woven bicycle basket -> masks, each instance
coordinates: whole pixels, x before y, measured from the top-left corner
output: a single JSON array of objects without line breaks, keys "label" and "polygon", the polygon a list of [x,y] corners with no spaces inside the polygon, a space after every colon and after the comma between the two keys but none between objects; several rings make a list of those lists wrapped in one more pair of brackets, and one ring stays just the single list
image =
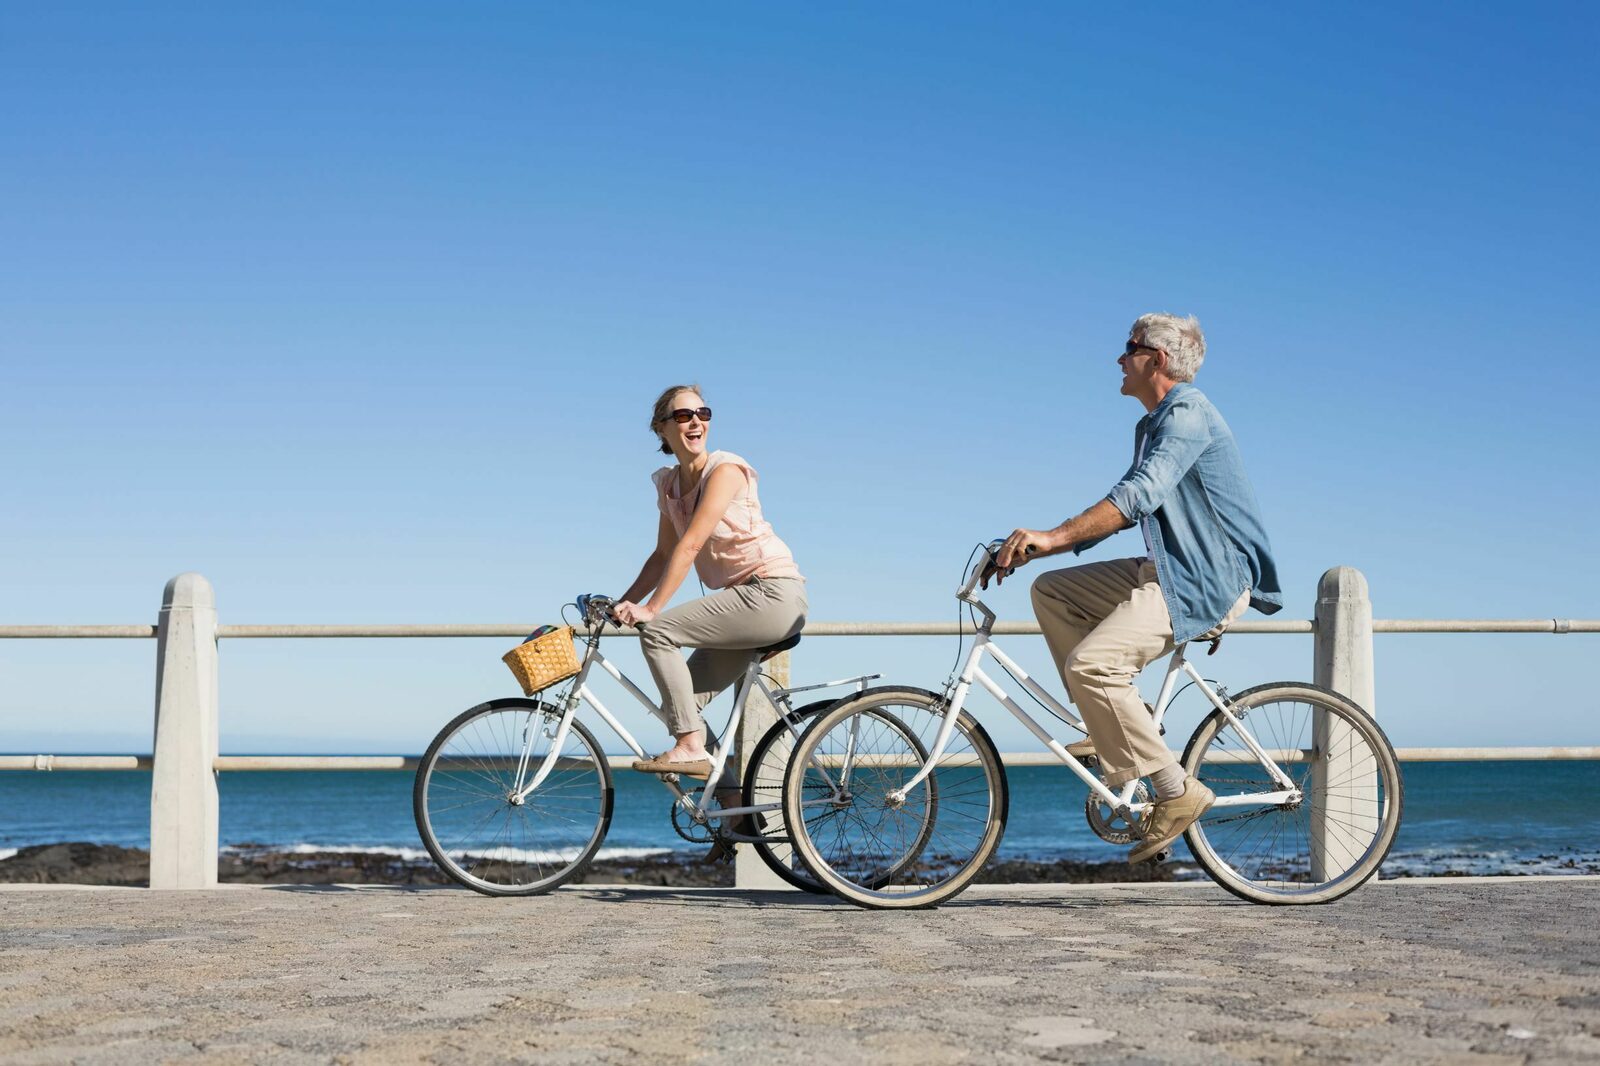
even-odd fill
[{"label": "woven bicycle basket", "polygon": [[527,640],[504,655],[503,659],[517,679],[526,695],[533,695],[543,689],[577,674],[579,667],[572,627],[564,625],[539,627]]}]

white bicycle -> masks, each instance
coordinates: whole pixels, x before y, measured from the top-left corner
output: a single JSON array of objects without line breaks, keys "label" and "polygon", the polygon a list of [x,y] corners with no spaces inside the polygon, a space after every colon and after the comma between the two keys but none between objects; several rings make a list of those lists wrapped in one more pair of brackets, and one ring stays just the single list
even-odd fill
[{"label": "white bicycle", "polygon": [[[987,654],[1035,700],[1081,733],[1083,723],[1004,654],[991,637],[996,617],[977,595],[980,579],[997,557],[1000,540],[985,546],[956,595],[974,616],[974,644],[941,692],[898,686],[867,689],[818,715],[799,740],[785,774],[784,811],[796,854],[817,880],[851,903],[878,908],[927,907],[951,898],[973,881],[1000,844],[1007,816],[1008,790],[1001,758],[981,725],[963,707],[974,682],[991,694],[1090,788],[1085,813],[1094,832],[1109,843],[1127,844],[1138,838],[1153,803],[1145,782],[1135,780],[1113,792],[1030,715],[980,665]],[[1340,693],[1302,682],[1272,682],[1233,695],[1203,678],[1178,645],[1171,655],[1153,714],[1159,726],[1184,674],[1213,706],[1189,740],[1180,764],[1217,794],[1216,804],[1184,834],[1198,864],[1222,887],[1242,898],[1268,904],[1319,904],[1343,897],[1375,874],[1396,837],[1402,811],[1402,780],[1394,750],[1373,718]]]},{"label": "white bicycle", "polygon": [[[600,640],[611,620],[609,598],[580,595],[575,603],[589,631],[579,673],[548,698],[498,698],[465,710],[442,729],[421,758],[413,788],[414,815],[421,840],[437,865],[457,883],[489,895],[531,895],[547,892],[580,875],[602,846],[613,814],[613,784],[608,760],[591,731],[575,717],[580,704],[588,704],[635,756],[646,752],[590,687],[591,672],[598,666],[664,723],[663,711],[600,652]],[[676,774],[659,775],[673,796],[672,825],[690,843],[749,843],[776,874],[802,891],[826,892],[794,857],[781,815],[782,774],[804,724],[837,701],[828,698],[793,709],[792,695],[851,685],[862,691],[875,674],[804,686],[778,688],[763,674],[760,663],[800,643],[800,635],[752,652],[751,662],[736,688],[733,709],[714,753],[708,783],[686,789]],[[742,806],[718,807],[712,797],[752,691],[759,689],[778,710],[780,718],[745,755]],[[728,825],[748,816],[759,830],[755,835],[737,832]]]}]

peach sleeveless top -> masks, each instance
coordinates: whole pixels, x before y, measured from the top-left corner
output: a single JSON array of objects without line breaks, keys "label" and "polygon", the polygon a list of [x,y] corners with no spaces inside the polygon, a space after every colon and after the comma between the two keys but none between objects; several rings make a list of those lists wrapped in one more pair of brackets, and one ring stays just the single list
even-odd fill
[{"label": "peach sleeveless top", "polygon": [[657,490],[659,510],[667,517],[680,537],[685,533],[708,477],[719,465],[732,464],[744,472],[745,485],[738,490],[695,561],[696,572],[707,587],[720,589],[743,583],[753,577],[776,578],[801,578],[790,550],[763,517],[758,495],[756,471],[739,456],[725,451],[713,451],[698,486],[684,499],[678,498],[678,480],[675,465],[659,469],[651,476]]}]

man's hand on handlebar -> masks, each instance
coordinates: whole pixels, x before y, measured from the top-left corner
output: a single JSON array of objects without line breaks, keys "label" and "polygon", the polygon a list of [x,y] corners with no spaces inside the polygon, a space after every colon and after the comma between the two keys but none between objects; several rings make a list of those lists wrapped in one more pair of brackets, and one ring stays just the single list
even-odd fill
[{"label": "man's hand on handlebar", "polygon": [[1042,554],[1052,550],[1053,546],[1046,532],[1017,528],[1000,546],[999,551],[992,556],[980,582],[980,587],[987,588],[989,578],[993,577],[997,586],[1003,583],[1005,577],[1035,554]]},{"label": "man's hand on handlebar", "polygon": [[611,612],[616,621],[622,625],[637,626],[648,623],[657,617],[657,612],[647,605],[637,604],[627,601],[623,601],[612,606]]}]

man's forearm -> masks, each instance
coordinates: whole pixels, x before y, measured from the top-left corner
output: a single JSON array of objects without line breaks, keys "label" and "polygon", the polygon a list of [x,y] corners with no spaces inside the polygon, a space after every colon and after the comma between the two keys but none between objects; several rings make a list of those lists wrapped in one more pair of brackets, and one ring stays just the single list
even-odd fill
[{"label": "man's forearm", "polygon": [[1047,532],[1051,543],[1045,554],[1058,554],[1070,550],[1080,543],[1098,539],[1127,528],[1132,525],[1115,505],[1103,498],[1081,514]]}]

